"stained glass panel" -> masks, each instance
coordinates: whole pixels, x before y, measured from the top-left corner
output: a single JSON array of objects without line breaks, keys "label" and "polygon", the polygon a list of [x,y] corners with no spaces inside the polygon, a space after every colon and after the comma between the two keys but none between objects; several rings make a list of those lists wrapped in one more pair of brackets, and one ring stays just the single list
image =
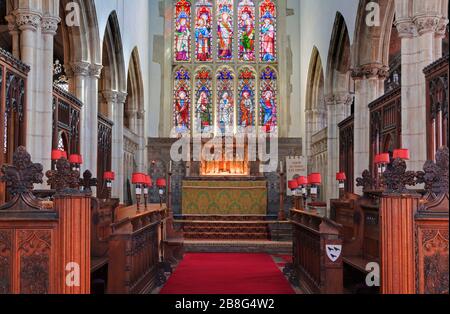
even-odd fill
[{"label": "stained glass panel", "polygon": [[255,56],[255,6],[253,0],[241,0],[238,5],[239,41],[239,61],[255,61],[256,57]]},{"label": "stained glass panel", "polygon": [[212,103],[213,103],[212,98],[213,95],[212,90],[212,76],[210,70],[202,66],[196,73],[195,80],[195,86],[196,90],[195,95],[195,130],[198,132],[211,132],[213,125],[213,120],[212,116],[213,112]]},{"label": "stained glass panel", "polygon": [[243,67],[239,72],[238,99],[238,105],[239,103],[238,112],[238,125],[244,127],[255,126],[256,114],[255,87],[256,75],[253,69],[249,67]]},{"label": "stained glass panel", "polygon": [[222,67],[218,72],[216,77],[217,79],[217,120],[218,126],[224,134],[227,129],[231,129],[234,125],[234,75],[231,69],[227,67]]},{"label": "stained glass panel", "polygon": [[273,1],[269,0],[263,0],[260,6],[260,58],[261,62],[271,62],[276,61],[276,13],[276,7]]},{"label": "stained glass panel", "polygon": [[232,60],[233,56],[233,38],[234,34],[233,21],[233,15],[234,9],[233,4],[233,0],[217,0],[217,21],[218,29],[217,36],[218,44],[217,42],[218,52],[218,59],[222,61],[228,61]]},{"label": "stained glass panel", "polygon": [[212,23],[212,5],[211,1],[207,0],[201,0],[197,1],[196,8],[196,14],[195,37],[195,46],[196,60],[203,62],[208,61],[212,61]]},{"label": "stained glass panel", "polygon": [[174,23],[175,27],[174,34],[174,55],[175,61],[182,62],[189,62],[191,59],[191,5],[190,1],[186,0],[181,0],[176,3],[175,8],[175,17]]},{"label": "stained glass panel", "polygon": [[267,131],[273,131],[277,124],[277,75],[274,69],[268,66],[262,71],[260,79],[261,88],[260,109],[260,118],[261,126],[265,127]]},{"label": "stained glass panel", "polygon": [[190,113],[191,91],[190,76],[188,71],[184,67],[180,67],[175,71],[174,86],[174,124],[177,132],[184,132],[190,129]]}]

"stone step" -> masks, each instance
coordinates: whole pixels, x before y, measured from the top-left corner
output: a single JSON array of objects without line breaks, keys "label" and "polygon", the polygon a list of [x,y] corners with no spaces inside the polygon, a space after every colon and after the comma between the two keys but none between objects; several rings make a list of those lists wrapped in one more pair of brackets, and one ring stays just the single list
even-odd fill
[{"label": "stone step", "polygon": [[185,239],[206,239],[204,240],[212,239],[236,239],[259,240],[266,240],[270,237],[268,233],[253,233],[233,232],[229,233],[229,232],[225,233],[217,232],[185,232],[184,235]]},{"label": "stone step", "polygon": [[187,252],[201,252],[232,253],[256,253],[279,254],[292,254],[292,241],[280,242],[265,240],[204,240],[186,239],[184,242],[184,247]]},{"label": "stone step", "polygon": [[208,226],[200,226],[192,225],[186,226],[182,227],[184,232],[209,232],[232,233],[268,233],[268,229],[267,226]]}]

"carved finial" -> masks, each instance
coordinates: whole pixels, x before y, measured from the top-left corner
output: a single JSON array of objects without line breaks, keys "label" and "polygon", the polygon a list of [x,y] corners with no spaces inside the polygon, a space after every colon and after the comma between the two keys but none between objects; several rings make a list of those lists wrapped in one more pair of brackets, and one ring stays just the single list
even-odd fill
[{"label": "carved finial", "polygon": [[57,170],[53,170],[47,171],[46,175],[48,178],[47,182],[54,187],[59,194],[71,194],[79,192],[78,190],[79,186],[79,171],[73,170],[72,171],[71,166],[68,160],[64,158],[57,160],[56,167]]},{"label": "carved finial", "polygon": [[405,160],[401,159],[394,159],[391,164],[389,164],[386,170],[383,175],[384,182],[386,186],[385,194],[410,194],[411,192],[405,186],[416,186],[416,172],[412,171],[407,171],[407,166]]},{"label": "carved finial", "polygon": [[424,171],[418,172],[417,175],[417,183],[425,183],[425,189],[437,195],[448,193],[448,189],[449,187],[448,182],[449,160],[449,151],[448,147],[441,147],[436,154],[436,162],[432,161],[427,161],[423,167]]},{"label": "carved finial", "polygon": [[32,163],[30,154],[26,151],[25,147],[20,146],[13,155],[13,165],[6,165],[2,166],[1,171],[2,174],[0,178],[1,181],[6,183],[7,188],[10,194],[14,196],[27,193],[33,190],[34,184],[39,184],[43,183],[43,165]]},{"label": "carved finial", "polygon": [[374,187],[375,180],[373,179],[369,170],[364,170],[362,174],[362,177],[356,179],[357,185],[359,187],[363,187],[364,192],[365,191],[373,189]]},{"label": "carved finial", "polygon": [[83,192],[90,193],[92,192],[91,187],[96,186],[97,186],[97,180],[96,178],[92,178],[92,173],[88,170],[86,170],[83,174],[83,178],[79,180],[80,187],[81,185],[83,189]]}]

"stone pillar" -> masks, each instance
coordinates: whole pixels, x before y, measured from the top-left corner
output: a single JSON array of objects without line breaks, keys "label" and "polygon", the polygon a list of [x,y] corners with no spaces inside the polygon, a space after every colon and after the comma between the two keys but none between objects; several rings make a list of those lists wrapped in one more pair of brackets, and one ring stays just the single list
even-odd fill
[{"label": "stone pillar", "polygon": [[[401,84],[402,92],[402,147],[410,149],[411,159],[408,163],[408,167],[412,170],[420,170],[425,162],[427,157],[427,153],[426,122],[426,84],[423,69],[437,59],[442,53],[442,48],[438,48],[436,41],[436,35],[441,36],[442,30],[448,22],[446,18],[444,19],[436,10],[430,1],[427,6],[420,2],[415,2],[413,14],[411,17],[411,10],[406,10],[407,6],[401,1],[397,3],[397,18],[396,25],[401,41],[402,65],[402,80]],[[439,33],[437,33],[439,27]]]},{"label": "stone pillar", "polygon": [[[114,123],[113,127],[112,144],[112,169],[116,174],[116,182],[124,182],[124,119],[124,110],[123,110],[127,94],[125,93],[112,91],[114,92],[104,92],[103,94],[108,104],[108,108],[112,108],[111,116]],[[112,193],[113,197],[117,197],[123,200],[124,193],[121,184],[113,185],[113,189]]]},{"label": "stone pillar", "polygon": [[[375,100],[384,94],[384,82],[387,72],[387,66],[376,63],[361,66],[353,70],[352,76],[355,81],[355,85],[354,140],[354,170],[355,178],[361,176],[364,170],[369,168],[370,136],[370,112],[368,106],[371,102]],[[362,188],[356,186],[356,180],[354,190],[358,194],[362,194]]]},{"label": "stone pillar", "polygon": [[440,59],[443,55],[443,49],[442,51],[443,45],[443,40],[445,37],[446,33],[447,25],[449,22],[448,18],[442,17],[439,22],[436,30],[435,37],[435,60]]},{"label": "stone pillar", "polygon": [[13,15],[9,15],[4,18],[8,21],[8,26],[9,32],[12,38],[12,53],[15,58],[20,59],[20,32],[17,25],[15,16]]},{"label": "stone pillar", "polygon": [[147,168],[147,164],[146,151],[147,145],[145,133],[145,112],[146,111],[142,110],[137,112],[136,119],[136,127],[137,133],[139,137],[139,149],[137,153],[137,157],[138,169],[142,169],[144,172]]},{"label": "stone pillar", "polygon": [[327,193],[326,193],[328,201],[339,197],[339,192],[336,180],[336,173],[340,172],[339,165],[339,131],[338,124],[344,120],[347,116],[348,110],[347,108],[351,105],[352,99],[351,94],[345,92],[337,94],[328,95],[325,100],[328,108],[328,126],[327,130],[328,134],[327,137],[328,147],[327,151],[328,155],[327,186]]}]

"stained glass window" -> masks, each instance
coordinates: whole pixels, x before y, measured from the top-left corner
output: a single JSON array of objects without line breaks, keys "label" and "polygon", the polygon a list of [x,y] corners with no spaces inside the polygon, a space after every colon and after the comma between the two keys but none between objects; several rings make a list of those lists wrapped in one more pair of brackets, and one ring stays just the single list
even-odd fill
[{"label": "stained glass window", "polygon": [[234,30],[233,15],[234,9],[233,4],[233,0],[217,0],[217,38],[218,56],[219,60],[226,61],[230,61],[233,57],[233,42]]},{"label": "stained glass window", "polygon": [[187,62],[191,60],[191,5],[190,1],[186,0],[181,0],[176,3],[175,8],[175,23],[174,44],[174,55],[175,61],[182,61]]},{"label": "stained glass window", "polygon": [[173,119],[177,132],[189,131],[210,133],[220,129],[223,133],[226,128],[236,131],[239,127],[256,126],[263,126],[269,131],[276,127],[279,119],[278,102],[278,85],[277,22],[278,14],[277,1],[271,0],[173,0]]},{"label": "stained glass window", "polygon": [[275,71],[272,67],[267,66],[261,73],[260,82],[260,118],[261,126],[265,127],[267,131],[273,131],[277,124],[277,75]]},{"label": "stained glass window", "polygon": [[242,127],[255,126],[256,116],[256,112],[255,89],[256,75],[253,69],[249,67],[242,67],[239,72],[238,99],[238,125]]},{"label": "stained glass window", "polygon": [[260,6],[259,12],[260,20],[260,60],[263,62],[271,62],[276,61],[276,8],[274,2],[270,0],[263,0]]},{"label": "stained glass window", "polygon": [[238,5],[238,19],[239,23],[238,27],[239,31],[239,61],[255,61],[256,57],[255,56],[255,6],[253,0],[241,0]]},{"label": "stained glass window", "polygon": [[190,129],[190,113],[191,93],[190,76],[188,71],[183,67],[179,67],[174,74],[175,78],[174,89],[174,124],[176,128],[177,132],[184,132]]},{"label": "stained glass window", "polygon": [[195,96],[195,129],[199,132],[209,132],[213,131],[213,103],[212,99],[213,95],[212,86],[212,77],[211,72],[207,67],[202,67],[196,72],[195,81],[195,89],[196,87]]},{"label": "stained glass window", "polygon": [[234,87],[233,89],[234,81],[234,75],[232,71],[229,67],[222,67],[218,72],[216,77],[217,79],[217,122],[219,127],[223,133],[228,130],[232,129],[234,125]]},{"label": "stained glass window", "polygon": [[197,1],[196,8],[196,14],[195,37],[195,46],[196,60],[205,62],[206,61],[212,61],[212,5],[211,1],[207,0],[201,0]]}]

